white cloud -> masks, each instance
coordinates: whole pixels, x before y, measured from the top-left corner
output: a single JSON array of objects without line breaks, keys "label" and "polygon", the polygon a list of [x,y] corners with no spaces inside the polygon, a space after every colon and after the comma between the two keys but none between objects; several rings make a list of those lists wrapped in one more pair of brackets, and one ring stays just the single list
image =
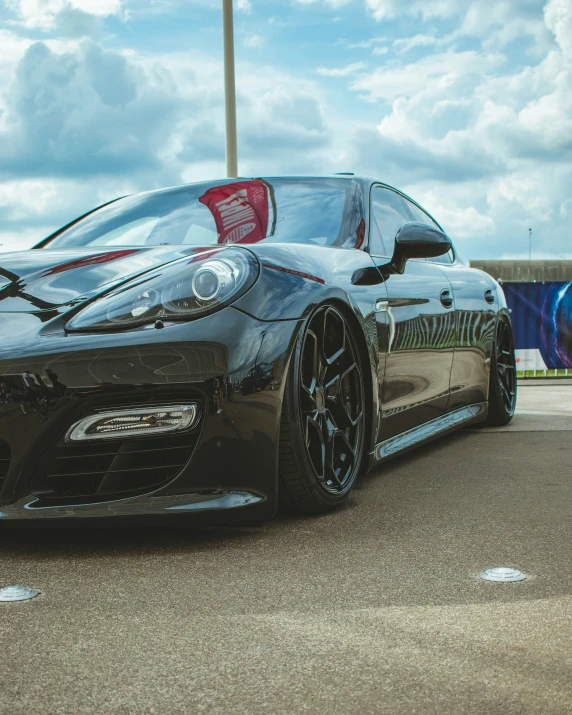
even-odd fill
[{"label": "white cloud", "polygon": [[333,77],[345,77],[356,73],[367,67],[366,63],[362,62],[356,62],[358,63],[353,63],[341,68],[333,68],[319,67],[317,71],[321,75]]},{"label": "white cloud", "polygon": [[483,55],[475,51],[456,52],[449,51],[430,55],[410,64],[386,63],[368,75],[363,75],[352,84],[353,89],[365,95],[371,100],[391,100],[400,96],[410,97],[427,88],[430,83],[435,91],[463,83],[470,83],[472,78],[482,76],[484,72],[501,66],[505,58],[499,54]]},{"label": "white cloud", "polygon": [[46,225],[38,227],[24,227],[20,224],[12,230],[6,230],[0,227],[0,253],[24,250],[31,248],[44,238],[50,235],[56,227],[52,225]]},{"label": "white cloud", "polygon": [[[452,43],[463,34],[483,35],[480,50],[433,50],[411,63],[403,54],[350,82],[350,87],[380,108],[381,119],[375,129],[365,126],[355,129],[340,164],[377,176],[405,189],[428,207],[460,243],[461,252],[470,257],[496,255],[514,244],[516,250],[532,225],[538,251],[560,256],[570,252],[568,221],[572,191],[572,8],[568,0],[550,0],[543,10],[538,2],[536,16],[528,16],[532,3],[523,2],[523,15],[507,16],[507,4],[500,0],[487,16],[484,4],[465,3],[458,27],[445,41]],[[505,38],[515,37],[525,25],[530,36],[550,40],[545,51],[536,63],[529,61],[516,67],[486,41],[487,32],[503,32]],[[393,48],[404,51],[416,46],[437,47],[445,39],[435,34],[399,38]],[[378,9],[391,10],[390,4],[380,3]],[[499,29],[502,20],[507,26]]]},{"label": "white cloud", "polygon": [[237,10],[241,11],[249,15],[252,11],[252,6],[250,0],[236,0],[235,6]]},{"label": "white cloud", "polygon": [[401,13],[403,4],[398,1],[400,0],[367,0],[367,5],[375,19],[379,21],[390,19]]},{"label": "white cloud", "polygon": [[[5,90],[0,122],[0,238],[1,251],[16,246],[26,247],[93,206],[122,194],[195,180],[214,179],[224,175],[224,124],[222,67],[220,58],[190,51],[157,55],[106,50],[92,41],[49,40],[39,43],[14,41],[5,76],[12,76]],[[239,62],[237,66],[240,166],[242,173],[259,174],[302,173],[309,170],[322,171],[324,155],[331,139],[324,112],[322,92],[316,83],[262,65]]]},{"label": "white cloud", "polygon": [[98,37],[101,33],[101,18],[97,16],[79,9],[66,6],[55,16],[55,28],[59,36],[71,38],[90,37]]},{"label": "white cloud", "polygon": [[[468,258],[521,253],[531,225],[538,255],[570,254],[569,223],[572,209],[572,8],[569,0],[496,0],[492,5],[472,0],[410,0],[354,0],[355,8],[382,22],[403,15],[406,21],[369,25],[381,33],[371,38],[352,29],[309,78],[298,60],[283,71],[260,61],[237,64],[240,172],[246,175],[329,172],[338,169],[373,175],[407,191],[441,221]],[[9,0],[14,23],[0,30],[0,244],[35,242],[63,223],[100,202],[133,191],[222,176],[224,168],[224,116],[221,60],[217,51],[211,55],[192,49],[155,54],[123,45],[122,50],[103,49],[109,39],[100,31],[109,12],[123,19],[128,8],[137,13],[141,6],[129,0],[75,0],[64,8],[64,0]],[[246,26],[238,36],[250,50],[262,40]],[[356,61],[352,49],[370,50],[369,65]],[[298,0],[288,11],[307,17],[300,5],[320,0]],[[221,7],[217,0],[195,0],[210,10]],[[322,1],[322,6],[347,5],[346,0]],[[36,44],[25,35],[36,37],[39,29],[46,42]],[[335,89],[322,77],[338,77]],[[122,36],[116,36],[112,44],[121,47]]]},{"label": "white cloud", "polygon": [[57,15],[62,11],[72,9],[78,10],[93,15],[104,17],[121,13],[122,0],[4,0],[4,5],[17,17],[17,22],[27,28],[45,30],[51,29],[55,24]]},{"label": "white cloud", "polygon": [[246,37],[243,42],[244,46],[248,48],[254,49],[262,47],[266,42],[264,38],[259,35],[254,34]]},{"label": "white cloud", "polygon": [[56,53],[40,42],[30,46],[16,68],[15,80],[9,90],[3,131],[0,137],[0,176],[25,172],[34,176],[46,172],[80,174],[84,172],[123,173],[137,167],[150,169],[158,164],[158,153],[181,110],[172,82],[166,72],[147,73],[116,52],[103,50],[93,42],[85,42],[77,52]]},{"label": "white cloud", "polygon": [[481,213],[473,206],[454,208],[450,206],[443,206],[442,197],[433,195],[423,199],[427,205],[432,207],[433,214],[438,216],[440,222],[449,234],[453,236],[462,244],[464,239],[479,239],[494,234],[496,228],[495,223],[492,217]]},{"label": "white cloud", "polygon": [[3,70],[3,74],[5,78],[13,67],[15,63],[19,60],[31,43],[31,41],[18,35],[11,31],[0,28],[0,46],[2,50],[0,53],[0,66]]},{"label": "white cloud", "polygon": [[132,182],[121,180],[114,180],[102,182],[100,178],[87,178],[80,182],[73,179],[55,178],[27,179],[0,183],[0,252],[26,249],[37,243],[58,228],[94,207],[110,199],[133,192],[136,188]]},{"label": "white cloud", "polygon": [[338,44],[341,44],[348,49],[366,49],[371,48],[381,43],[385,43],[390,40],[386,37],[373,36],[375,37],[364,40],[357,42],[349,42],[341,40]]},{"label": "white cloud", "polygon": [[572,6],[568,0],[550,0],[544,8],[544,16],[547,27],[553,33],[558,44],[562,52],[570,59],[572,59]]},{"label": "white cloud", "polygon": [[396,39],[393,43],[393,48],[401,52],[407,52],[416,47],[424,47],[437,46],[447,44],[450,40],[449,36],[441,37],[437,37],[433,35],[423,34],[418,34],[411,37]]},{"label": "white cloud", "polygon": [[8,182],[0,183],[0,208],[5,210],[4,216],[5,220],[13,220],[18,221],[31,216],[42,216],[58,196],[54,180],[47,180],[33,179],[31,180],[15,180]]},{"label": "white cloud", "polygon": [[421,15],[424,19],[436,17],[447,17],[458,13],[462,7],[466,4],[466,0],[409,0],[407,3],[402,0],[366,0],[366,6],[371,12],[374,18],[378,21],[388,20],[400,15]]},{"label": "white cloud", "polygon": [[319,3],[323,3],[333,8],[338,8],[353,2],[353,0],[295,0],[296,3],[303,5],[309,5]]}]

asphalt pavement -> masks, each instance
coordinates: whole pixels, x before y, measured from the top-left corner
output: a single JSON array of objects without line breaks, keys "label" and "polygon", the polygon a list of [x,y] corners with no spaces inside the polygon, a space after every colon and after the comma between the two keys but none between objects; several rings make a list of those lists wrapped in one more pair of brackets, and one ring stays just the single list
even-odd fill
[{"label": "asphalt pavement", "polygon": [[[29,526],[1,530],[0,585],[19,584],[38,588],[42,594],[29,602],[0,604],[0,713],[226,713],[372,713],[560,714],[572,714],[572,385],[554,381],[520,387],[517,416],[508,428],[465,430],[386,464],[362,480],[346,508],[319,518],[278,518],[259,528],[219,528],[197,532],[185,526],[143,525],[133,528],[98,527],[33,529]],[[479,580],[478,573],[495,565],[517,568],[530,576],[521,583],[492,583]]]}]

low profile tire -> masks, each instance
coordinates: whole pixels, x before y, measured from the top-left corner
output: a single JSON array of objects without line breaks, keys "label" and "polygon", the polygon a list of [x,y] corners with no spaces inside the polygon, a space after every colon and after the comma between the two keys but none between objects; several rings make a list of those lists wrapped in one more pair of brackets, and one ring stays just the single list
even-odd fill
[{"label": "low profile tire", "polygon": [[284,395],[281,424],[279,470],[281,507],[288,511],[302,513],[321,513],[341,505],[347,497],[358,476],[364,448],[364,381],[358,348],[351,326],[338,309],[331,305],[323,305],[314,312],[298,339],[290,366]]},{"label": "low profile tire", "polygon": [[516,367],[512,329],[507,319],[502,316],[498,322],[494,346],[492,351],[489,390],[489,405],[487,423],[491,425],[504,425],[510,422],[515,412],[517,393]]}]

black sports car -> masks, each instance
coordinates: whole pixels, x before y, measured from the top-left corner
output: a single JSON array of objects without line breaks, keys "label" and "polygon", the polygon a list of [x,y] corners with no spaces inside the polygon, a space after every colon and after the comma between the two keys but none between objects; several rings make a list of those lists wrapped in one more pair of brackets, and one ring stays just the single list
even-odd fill
[{"label": "black sports car", "polygon": [[387,458],[461,426],[479,422],[502,424],[512,419],[516,398],[516,377],[511,322],[502,290],[493,278],[464,264],[436,220],[406,195],[374,180],[339,174],[335,177],[242,179],[188,185],[121,198],[100,207],[59,230],[31,250],[0,255],[0,518],[14,519],[145,514],[194,514],[197,519],[250,522],[269,518],[281,503],[300,512],[321,512],[343,503],[360,473]]}]

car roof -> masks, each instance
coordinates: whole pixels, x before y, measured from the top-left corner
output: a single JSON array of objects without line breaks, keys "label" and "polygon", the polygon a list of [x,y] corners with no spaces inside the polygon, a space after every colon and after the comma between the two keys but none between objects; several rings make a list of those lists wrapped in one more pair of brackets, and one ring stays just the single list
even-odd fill
[{"label": "car roof", "polygon": [[342,173],[324,174],[294,174],[290,175],[284,174],[279,175],[275,174],[269,175],[265,174],[253,175],[242,175],[235,177],[230,177],[214,179],[209,179],[168,186],[146,191],[140,193],[150,193],[154,191],[162,191],[190,186],[195,186],[203,184],[222,184],[260,179],[268,181],[273,180],[329,180],[334,179],[342,181],[354,180],[367,183],[380,183],[387,185],[385,182],[372,178],[362,176],[347,172]]}]

